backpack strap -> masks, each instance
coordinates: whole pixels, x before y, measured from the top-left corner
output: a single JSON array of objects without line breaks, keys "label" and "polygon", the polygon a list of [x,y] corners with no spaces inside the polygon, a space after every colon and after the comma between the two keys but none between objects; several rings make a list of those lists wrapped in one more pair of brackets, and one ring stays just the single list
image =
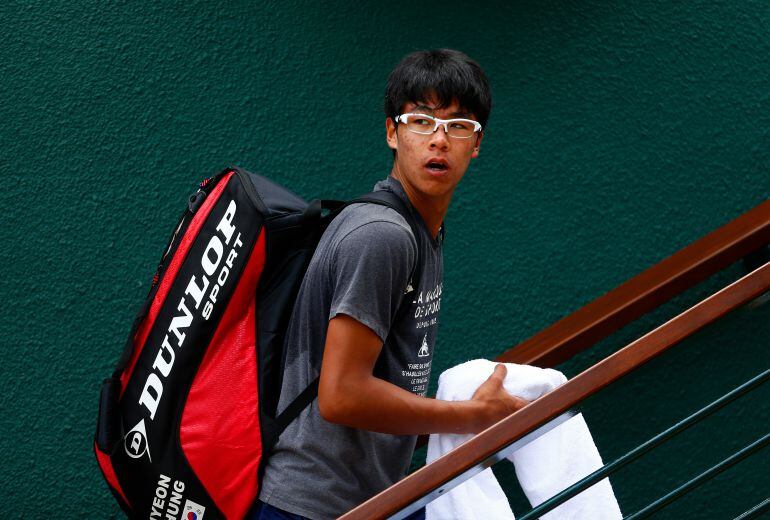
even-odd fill
[{"label": "backpack strap", "polygon": [[[317,209],[318,213],[326,209],[330,210],[329,214],[322,217],[325,221],[324,227],[346,207],[352,204],[361,203],[372,203],[388,207],[398,212],[410,226],[417,245],[417,257],[409,278],[409,284],[415,288],[419,285],[419,278],[421,271],[421,260],[420,255],[422,239],[418,225],[408,205],[396,194],[389,190],[380,190],[362,196],[347,202],[333,201],[314,201],[310,205]],[[275,421],[277,428],[276,439],[291,422],[318,396],[319,375],[276,417]],[[408,298],[404,298],[394,316],[393,323],[408,307]]]},{"label": "backpack strap", "polygon": [[275,439],[277,439],[293,420],[297,418],[304,409],[317,397],[320,377],[316,377],[275,419],[275,424],[276,428]]}]

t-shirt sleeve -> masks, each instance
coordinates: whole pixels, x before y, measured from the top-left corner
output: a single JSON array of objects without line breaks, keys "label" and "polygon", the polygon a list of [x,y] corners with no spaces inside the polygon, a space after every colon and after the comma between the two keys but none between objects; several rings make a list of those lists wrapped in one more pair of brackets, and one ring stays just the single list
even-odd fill
[{"label": "t-shirt sleeve", "polygon": [[348,315],[370,328],[384,342],[407,287],[416,258],[416,246],[411,231],[395,223],[387,221],[376,221],[363,224],[346,235],[338,244],[331,263],[332,271],[331,275],[334,287],[329,320],[340,314]]}]

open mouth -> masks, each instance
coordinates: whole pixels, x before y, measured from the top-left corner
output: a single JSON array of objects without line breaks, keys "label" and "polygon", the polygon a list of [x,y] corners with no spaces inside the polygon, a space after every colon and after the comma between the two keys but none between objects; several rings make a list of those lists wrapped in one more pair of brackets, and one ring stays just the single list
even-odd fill
[{"label": "open mouth", "polygon": [[443,172],[447,170],[447,164],[443,162],[439,161],[430,161],[426,164],[426,168],[434,172]]}]

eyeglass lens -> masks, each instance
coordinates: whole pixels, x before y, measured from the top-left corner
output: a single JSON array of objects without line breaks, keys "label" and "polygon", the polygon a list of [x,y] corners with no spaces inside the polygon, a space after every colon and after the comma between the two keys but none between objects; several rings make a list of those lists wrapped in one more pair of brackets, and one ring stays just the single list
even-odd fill
[{"label": "eyeglass lens", "polygon": [[[407,129],[413,132],[421,134],[432,134],[435,126],[435,119],[418,114],[414,114],[406,117],[406,123]],[[475,133],[474,128],[474,124],[467,121],[457,120],[450,120],[447,124],[447,134],[452,137],[466,138],[470,137]]]}]

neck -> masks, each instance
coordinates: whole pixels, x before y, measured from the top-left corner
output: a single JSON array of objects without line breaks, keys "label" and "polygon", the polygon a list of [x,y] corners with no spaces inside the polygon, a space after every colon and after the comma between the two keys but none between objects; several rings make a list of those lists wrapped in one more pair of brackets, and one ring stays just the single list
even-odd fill
[{"label": "neck", "polygon": [[400,182],[411,204],[418,212],[424,221],[431,236],[436,240],[451,200],[451,192],[442,197],[430,197],[420,193],[411,186],[401,175],[395,162],[390,175]]}]

